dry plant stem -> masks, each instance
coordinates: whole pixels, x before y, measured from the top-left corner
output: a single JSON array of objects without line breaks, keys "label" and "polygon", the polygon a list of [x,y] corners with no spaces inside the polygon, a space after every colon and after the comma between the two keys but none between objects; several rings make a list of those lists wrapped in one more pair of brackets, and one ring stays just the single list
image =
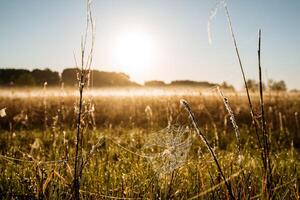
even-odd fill
[{"label": "dry plant stem", "polygon": [[259,147],[262,148],[261,141],[258,132],[258,127],[254,112],[253,106],[252,103],[250,96],[248,87],[244,71],[240,56],[234,32],[233,31],[231,19],[229,13],[227,6],[224,6],[225,8],[227,18],[229,25],[229,27],[231,35],[234,45],[235,49],[239,64],[243,79],[247,95],[248,102],[250,109],[251,116],[253,121],[256,135],[258,142]]},{"label": "dry plant stem", "polygon": [[[79,162],[83,162],[81,153],[82,151],[82,142],[83,140],[81,123],[82,119],[83,95],[84,88],[88,81],[91,67],[94,42],[95,37],[94,36],[94,28],[91,9],[90,0],[87,0],[87,18],[85,34],[81,41],[81,68],[79,74],[79,100],[77,120],[77,131],[76,135],[75,154],[74,170],[73,191],[73,198],[77,200],[80,199],[80,179],[82,175],[82,171],[81,166],[84,166]],[[88,36],[87,36],[89,28],[90,24],[91,26],[92,35],[91,42],[91,48],[87,59],[85,64],[85,56],[87,40]],[[76,58],[75,60],[75,61],[77,65]]]},{"label": "dry plant stem", "polygon": [[175,178],[175,175],[176,173],[174,169],[171,176],[171,179],[169,183],[168,192],[166,194],[166,199],[171,199],[172,197],[172,193],[171,195],[172,189],[172,185]]},{"label": "dry plant stem", "polygon": [[271,178],[272,180],[271,172],[271,168],[270,157],[269,152],[270,154],[269,145],[267,132],[266,123],[264,109],[263,89],[262,84],[262,79],[261,60],[261,30],[259,30],[258,47],[258,57],[259,77],[259,84],[260,96],[261,116],[262,129],[263,137],[263,146],[264,160],[265,176],[266,180],[267,192],[266,191],[267,196],[271,196]]},{"label": "dry plant stem", "polygon": [[227,180],[218,161],[217,157],[209,143],[205,136],[201,131],[197,123],[196,122],[194,114],[191,109],[187,101],[182,99],[183,100],[180,100],[181,105],[183,106],[188,113],[192,123],[196,131],[196,132],[200,137],[206,146],[210,153],[213,158],[214,161],[221,176],[224,181],[225,184],[229,195],[230,197],[230,199],[235,199],[235,198],[232,191],[231,185]]},{"label": "dry plant stem", "polygon": [[81,139],[81,120],[82,106],[83,92],[84,84],[81,84],[83,80],[83,73],[80,78],[80,86],[79,90],[80,94],[79,101],[79,106],[77,122],[77,131],[76,140],[75,155],[74,174],[74,195],[75,199],[80,199],[79,188],[80,190],[80,183],[78,170],[79,164],[79,146]]},{"label": "dry plant stem", "polygon": [[248,102],[250,109],[250,111],[254,126],[258,144],[261,151],[261,156],[265,172],[267,170],[266,161],[266,154],[267,156],[265,149],[266,150],[264,142],[264,136],[263,134],[262,142],[258,133],[258,123],[255,116],[253,106],[251,100],[247,83],[243,67],[240,56],[235,36],[233,29],[231,20],[229,12],[227,6],[224,6],[228,22],[231,35],[234,45],[240,68],[242,75],[246,91]]},{"label": "dry plant stem", "polygon": [[[241,149],[241,143],[240,132],[235,119],[234,114],[231,108],[228,100],[224,95],[218,86],[217,89],[222,99],[226,109],[230,117],[230,120],[234,129],[236,137],[237,143],[237,147],[238,163],[241,170],[241,173],[244,181],[246,181],[246,176],[243,169],[243,159]],[[247,193],[249,193],[248,187],[246,187]]]},{"label": "dry plant stem", "polygon": [[47,87],[47,82],[44,82],[43,91],[43,99],[44,115],[44,130],[46,133],[47,129],[47,123],[48,119],[47,114],[47,101],[46,97]]},{"label": "dry plant stem", "polygon": [[296,131],[296,135],[298,135],[299,127],[298,116],[298,112],[295,112],[294,116],[295,115]]},{"label": "dry plant stem", "polygon": [[234,115],[234,114],[231,108],[228,100],[224,95],[220,89],[221,88],[217,87],[219,93],[222,99],[226,109],[230,117],[231,122],[235,132],[237,143],[237,151],[239,159],[241,158],[241,142],[239,129],[236,122]]}]

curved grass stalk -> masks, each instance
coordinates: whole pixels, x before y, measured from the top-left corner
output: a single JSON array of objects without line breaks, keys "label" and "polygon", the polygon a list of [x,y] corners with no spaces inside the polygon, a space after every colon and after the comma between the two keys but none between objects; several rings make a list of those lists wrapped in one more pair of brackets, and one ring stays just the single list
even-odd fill
[{"label": "curved grass stalk", "polygon": [[182,99],[180,101],[181,107],[182,105],[187,112],[188,112],[189,116],[190,119],[196,131],[196,132],[203,142],[209,151],[214,161],[221,176],[226,186],[230,199],[235,199],[231,186],[231,185],[226,178],[220,165],[216,155],[213,149],[210,145],[207,139],[200,129],[195,119],[195,116],[191,108],[186,100]]},{"label": "curved grass stalk", "polygon": [[230,120],[234,129],[237,142],[237,150],[238,156],[240,159],[242,155],[241,154],[241,141],[240,132],[234,116],[234,114],[232,110],[228,100],[224,95],[218,86],[217,89],[222,99],[226,109],[230,117]]}]

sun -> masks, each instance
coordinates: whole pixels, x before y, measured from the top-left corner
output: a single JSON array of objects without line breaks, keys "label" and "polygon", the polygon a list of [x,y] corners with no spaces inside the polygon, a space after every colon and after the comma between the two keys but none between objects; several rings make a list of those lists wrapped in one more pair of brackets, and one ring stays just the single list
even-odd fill
[{"label": "sun", "polygon": [[145,32],[139,31],[126,31],[128,32],[123,32],[117,37],[114,52],[115,61],[120,68],[120,70],[124,72],[129,74],[133,79],[139,80],[143,73],[146,73],[154,59],[155,49],[155,43],[153,37]]}]

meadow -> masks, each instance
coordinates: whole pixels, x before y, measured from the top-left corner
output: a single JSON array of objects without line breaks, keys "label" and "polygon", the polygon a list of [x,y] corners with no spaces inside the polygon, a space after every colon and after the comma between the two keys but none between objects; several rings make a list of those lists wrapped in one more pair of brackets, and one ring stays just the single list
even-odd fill
[{"label": "meadow", "polygon": [[[0,89],[0,199],[172,199],[300,199],[300,158],[299,154],[300,144],[299,126],[300,92],[285,92],[287,87],[265,87],[262,78],[261,55],[261,30],[259,30],[257,54],[259,82],[253,86],[256,92],[252,92],[245,75],[230,17],[225,1],[219,1],[209,14],[208,33],[211,37],[210,24],[219,8],[224,8],[227,21],[244,84],[245,91],[241,92],[226,91],[220,84],[205,89],[197,87],[147,87],[93,88],[93,60],[95,37],[95,24],[92,14],[91,1],[87,0],[86,29],[81,38],[80,54],[78,63],[74,52],[76,78],[72,76],[72,83],[76,84],[78,88],[48,88],[45,80],[34,82],[27,69],[27,75],[16,80],[9,78],[6,87]],[[33,88],[27,87],[15,88],[14,83],[18,86],[25,86],[26,81],[39,84],[44,82],[44,88]],[[138,59],[139,52],[145,45],[139,45],[132,60]],[[122,54],[126,55],[132,44],[128,43]],[[58,80],[63,82],[57,73]],[[114,81],[108,78],[108,82]]]},{"label": "meadow", "polygon": [[[300,93],[287,93],[265,92],[264,99],[266,125],[270,150],[271,186],[267,186],[261,147],[257,140],[254,123],[251,116],[246,94],[242,92],[231,92],[223,91],[223,96],[214,88],[207,90],[199,90],[195,88],[173,90],[154,88],[146,90],[127,88],[118,90],[98,89],[94,91],[88,90],[84,93],[81,124],[82,136],[80,143],[82,147],[79,152],[80,195],[82,199],[288,199],[299,199],[300,163],[299,151],[300,147],[299,123],[298,114],[300,107]],[[58,88],[45,89],[1,89],[0,108],[5,108],[6,116],[0,117],[0,194],[3,199],[68,199],[72,197],[73,191],[76,135],[77,131],[78,97],[75,90]],[[257,121],[261,120],[259,96],[257,93],[250,93]],[[195,129],[193,122],[180,101],[184,98],[192,110],[199,130]],[[203,134],[217,159],[218,167],[210,150],[199,135],[197,131]],[[257,134],[262,138],[261,125]],[[225,104],[232,110],[231,114]],[[225,95],[227,100],[224,105]]]}]

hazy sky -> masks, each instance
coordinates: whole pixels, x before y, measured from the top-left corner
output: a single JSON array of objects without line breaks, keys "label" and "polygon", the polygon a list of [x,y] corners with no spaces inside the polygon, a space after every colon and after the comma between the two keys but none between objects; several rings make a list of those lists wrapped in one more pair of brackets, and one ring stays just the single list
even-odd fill
[{"label": "hazy sky", "polygon": [[[168,81],[178,79],[206,80],[213,82],[227,81],[238,87],[242,86],[242,79],[227,24],[224,9],[219,10],[215,18],[212,22],[212,45],[208,41],[207,26],[211,10],[217,2],[213,0],[93,0],[93,13],[96,20],[96,37],[94,67],[100,70],[111,71],[122,71],[129,74],[133,80],[141,83],[145,80],[161,80]],[[31,69],[47,67],[51,69],[60,71],[64,68],[74,66],[73,51],[78,55],[80,48],[80,39],[84,29],[85,19],[85,0],[1,0],[0,5],[0,67],[19,67]],[[252,78],[257,78],[257,29],[262,28],[262,66],[265,77],[277,80],[284,79],[290,89],[295,88],[300,88],[300,0],[229,0],[227,4],[230,12],[240,51],[247,77]]]}]

